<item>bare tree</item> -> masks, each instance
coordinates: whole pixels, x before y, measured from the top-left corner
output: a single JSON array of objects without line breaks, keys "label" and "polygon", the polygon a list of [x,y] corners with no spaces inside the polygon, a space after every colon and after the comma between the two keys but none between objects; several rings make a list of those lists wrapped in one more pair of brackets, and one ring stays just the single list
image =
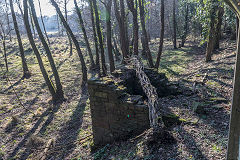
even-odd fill
[{"label": "bare tree", "polygon": [[[240,32],[238,32],[237,41],[236,61],[235,68],[234,78],[233,85],[233,93],[231,111],[230,123],[228,140],[227,155],[226,159],[228,160],[232,160],[239,159],[239,148],[240,150],[239,144],[240,136],[239,138],[240,128],[239,122],[240,120],[240,116],[239,112],[240,108],[240,64]],[[238,17],[239,19],[240,15],[240,7],[237,0],[224,0],[236,14]]]},{"label": "bare tree", "polygon": [[5,28],[3,22],[0,21],[0,36],[3,47],[3,53],[6,69],[7,73],[9,71],[8,64],[7,56],[6,41],[8,34],[9,36],[10,30],[8,32]]},{"label": "bare tree", "polygon": [[212,60],[212,52],[213,52],[216,39],[215,26],[215,17],[216,11],[216,7],[215,4],[211,10],[210,17],[211,15],[210,20],[210,25],[208,39],[206,53],[206,62],[208,62]]},{"label": "bare tree", "polygon": [[83,55],[78,42],[70,27],[66,21],[60,9],[57,4],[54,0],[51,0],[52,5],[53,5],[57,12],[66,30],[69,34],[72,39],[74,44],[75,44],[76,49],[81,62],[83,77],[82,76],[83,82],[83,84],[84,86],[87,80],[87,69]]},{"label": "bare tree", "polygon": [[48,75],[45,68],[39,52],[39,50],[38,50],[34,41],[34,39],[31,32],[31,28],[29,22],[28,7],[27,0],[23,0],[24,10],[24,22],[26,29],[29,41],[35,54],[37,58],[38,63],[42,74],[50,92],[52,96],[53,101],[57,101],[58,99],[56,93],[55,88]]},{"label": "bare tree", "polygon": [[107,34],[107,42],[108,54],[110,66],[110,72],[112,73],[115,69],[114,59],[112,51],[113,47],[112,46],[112,34],[111,19],[111,12],[112,4],[112,0],[105,0],[105,4],[104,2],[106,9],[106,18]]},{"label": "bare tree", "polygon": [[21,37],[18,26],[16,17],[13,5],[13,1],[11,0],[9,0],[10,4],[11,14],[12,12],[12,17],[14,25],[14,27],[16,34],[18,42],[19,49],[22,62],[23,73],[23,77],[25,78],[29,78],[31,75],[28,68],[24,54],[24,50]]},{"label": "bare tree", "polygon": [[[67,23],[68,21],[68,14],[67,5],[69,1],[70,0],[64,0],[64,5],[65,17]],[[73,51],[72,41],[70,36],[68,32],[67,33],[68,38],[70,49],[70,56],[72,56],[72,49]]]},{"label": "bare tree", "polygon": [[142,37],[144,48],[145,48],[148,61],[148,63],[149,67],[153,68],[154,67],[153,62],[152,56],[151,53],[148,42],[148,35],[146,30],[145,19],[145,0],[138,0],[139,4],[140,16],[141,25],[142,29],[143,39]]},{"label": "bare tree", "polygon": [[60,25],[58,13],[56,13],[57,26],[58,30],[58,35],[59,37],[61,33],[60,29]]},{"label": "bare tree", "polygon": [[215,30],[216,34],[216,39],[214,47],[214,49],[219,49],[220,45],[221,33],[221,29],[223,18],[224,12],[224,8],[220,6],[219,5],[217,13],[217,17],[216,32]]},{"label": "bare tree", "polygon": [[177,49],[177,41],[176,28],[177,30],[176,24],[177,26],[176,19],[176,0],[173,0],[173,43],[174,49]]},{"label": "bare tree", "polygon": [[95,59],[97,72],[99,73],[100,76],[100,62],[99,57],[100,59],[99,54],[99,48],[97,36],[96,29],[95,17],[94,10],[92,2],[92,0],[88,0],[89,4],[90,11],[91,15],[92,28],[94,40],[95,47],[96,61]]},{"label": "bare tree", "polygon": [[180,46],[180,47],[184,47],[185,42],[187,37],[188,31],[188,23],[189,17],[188,19],[189,15],[189,5],[186,1],[186,5],[185,8],[186,6],[185,15],[185,19],[184,32],[181,38],[182,38],[182,40]]},{"label": "bare tree", "polygon": [[51,51],[45,39],[40,27],[36,13],[35,8],[33,1],[34,0],[28,0],[29,4],[31,8],[33,20],[40,39],[46,52],[51,68],[52,69],[55,80],[56,86],[56,94],[59,100],[62,99],[64,99],[64,95],[61,82],[60,79],[57,69],[55,65],[54,59],[53,59]]},{"label": "bare tree", "polygon": [[138,12],[137,7],[138,9],[137,0],[126,0],[128,5],[129,10],[132,12],[133,18],[133,46],[134,54],[137,55],[138,55],[138,30],[139,29],[138,22]]},{"label": "bare tree", "polygon": [[50,42],[46,29],[43,17],[42,12],[40,0],[38,0],[39,7],[40,15],[43,27],[45,35],[49,45],[50,45]]},{"label": "bare tree", "polygon": [[31,27],[32,31],[32,32],[34,36],[34,40],[36,38],[36,34],[33,20],[32,14],[29,6],[28,10],[29,8],[29,16],[31,25],[32,29]]},{"label": "bare tree", "polygon": [[97,30],[98,40],[100,48],[101,58],[102,76],[103,75],[104,77],[107,73],[107,70],[105,60],[104,50],[104,46],[103,41],[101,28],[100,23],[98,10],[96,0],[92,0],[93,6],[95,13],[96,28]]},{"label": "bare tree", "polygon": [[94,68],[95,66],[95,65],[92,53],[88,39],[86,31],[83,20],[80,9],[79,8],[76,0],[74,0],[75,8],[77,14],[79,19],[80,26],[82,30],[84,37],[85,42],[87,47],[88,53],[90,58],[91,68]]},{"label": "bare tree", "polygon": [[22,7],[20,1],[21,0],[16,0],[18,7],[20,11],[22,17],[24,17]]},{"label": "bare tree", "polygon": [[[127,35],[125,22],[126,22],[124,2],[125,1],[121,0],[114,0],[114,5],[115,15],[118,22],[120,35],[120,41],[121,47],[123,58],[127,58],[129,54],[129,46],[128,35]],[[119,1],[120,1],[120,5],[119,2]]]},{"label": "bare tree", "polygon": [[5,0],[6,12],[7,24],[9,32],[10,30],[9,35],[10,41],[12,41],[11,29],[10,24],[9,14],[9,10],[7,0]]},{"label": "bare tree", "polygon": [[164,4],[164,0],[161,0],[161,30],[160,41],[158,53],[156,64],[155,63],[155,68],[158,69],[160,65],[160,62],[163,48],[164,34],[164,24],[165,26],[164,17],[164,13],[165,15],[164,11],[165,9]]}]

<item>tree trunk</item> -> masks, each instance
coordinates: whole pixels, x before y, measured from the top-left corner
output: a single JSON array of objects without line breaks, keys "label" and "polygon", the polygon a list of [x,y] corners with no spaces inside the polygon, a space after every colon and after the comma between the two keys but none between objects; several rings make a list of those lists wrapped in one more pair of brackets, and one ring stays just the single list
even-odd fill
[{"label": "tree trunk", "polygon": [[220,46],[221,32],[222,21],[224,12],[224,8],[223,7],[219,7],[218,9],[217,20],[218,18],[216,26],[216,32],[215,30],[216,34],[216,39],[214,47],[214,49],[219,49]]},{"label": "tree trunk", "polygon": [[[240,94],[240,32],[238,32],[237,41],[236,61],[235,68],[234,78],[233,85],[233,93],[232,102],[231,111],[228,140],[227,155],[226,159],[229,160],[236,160],[240,158],[239,152],[240,146],[240,141],[239,143],[240,137],[240,127],[239,123],[240,119]],[[238,18],[239,18],[240,14],[240,8],[237,3],[238,2],[227,0],[224,1],[229,5],[232,10],[234,10]],[[239,27],[240,27],[239,23],[238,26]]]},{"label": "tree trunk", "polygon": [[97,5],[96,0],[92,0],[95,13],[96,26],[97,30],[98,40],[100,47],[101,58],[102,76],[106,76],[107,74],[107,70],[105,60],[104,47],[102,33],[100,25],[99,15]]},{"label": "tree trunk", "polygon": [[34,40],[36,38],[36,34],[34,26],[34,24],[31,11],[29,7],[28,10],[29,8],[29,16],[31,24],[32,30],[33,36],[34,34]]},{"label": "tree trunk", "polygon": [[6,38],[5,34],[2,40],[3,48],[4,59],[7,73],[9,71],[8,64],[7,56],[6,49],[6,41],[5,40]]},{"label": "tree trunk", "polygon": [[146,0],[139,0],[139,1],[140,17],[142,29],[143,39],[144,41],[143,42],[145,47],[148,60],[149,66],[149,67],[153,68],[154,67],[153,62],[152,56],[150,50],[148,42],[148,37],[145,25],[145,11],[144,4],[145,6],[144,1]]},{"label": "tree trunk", "polygon": [[[69,56],[71,57],[73,53],[72,52],[73,49],[72,42],[71,38],[68,32],[67,31],[67,35],[69,43],[70,48],[70,52]],[[67,9],[67,0],[64,0],[64,4],[65,16],[66,22],[68,22],[68,17],[67,12],[68,14]]]},{"label": "tree trunk", "polygon": [[114,46],[115,60],[118,61],[120,60],[120,56],[121,54],[120,53],[115,39],[113,35],[112,37]]},{"label": "tree trunk", "polygon": [[44,21],[42,14],[42,12],[40,0],[38,0],[39,7],[40,15],[43,27],[45,35],[47,39],[49,45],[50,45],[50,41],[47,33]]},{"label": "tree trunk", "polygon": [[145,45],[143,33],[142,35],[142,32],[140,37],[141,37],[142,53],[142,55],[144,58],[147,57]]},{"label": "tree trunk", "polygon": [[31,75],[28,68],[24,54],[24,50],[22,42],[21,37],[18,26],[16,17],[14,9],[12,0],[9,0],[10,4],[11,14],[12,12],[12,17],[14,25],[14,27],[16,34],[18,42],[19,49],[22,62],[23,73],[23,77],[25,78],[29,78]]},{"label": "tree trunk", "polygon": [[210,24],[209,35],[207,44],[206,55],[206,62],[208,62],[212,60],[211,57],[212,59],[212,53],[214,49],[215,39],[216,41],[215,28],[214,26],[215,22],[215,17],[216,7],[214,6],[211,10],[211,19]]},{"label": "tree trunk", "polygon": [[139,29],[138,22],[137,4],[137,0],[135,0],[135,6],[134,4],[134,0],[126,0],[128,5],[129,10],[132,12],[133,18],[133,45],[134,55],[138,55],[138,30]]},{"label": "tree trunk", "polygon": [[164,4],[164,0],[161,0],[161,30],[160,41],[158,53],[156,64],[155,63],[155,68],[158,69],[160,65],[160,62],[163,48],[164,34],[164,24],[165,26],[164,19],[164,14],[165,14],[164,12],[165,8]]},{"label": "tree trunk", "polygon": [[184,47],[184,43],[185,44],[188,32],[188,21],[189,17],[188,19],[189,13],[189,5],[187,2],[186,4],[185,19],[184,32],[182,36],[182,41],[180,47]]},{"label": "tree trunk", "polygon": [[129,44],[128,29],[128,19],[125,12],[125,5],[124,0],[120,0],[120,11],[123,23],[125,36],[125,43],[126,49],[126,53],[129,54]]},{"label": "tree trunk", "polygon": [[112,73],[115,69],[114,59],[112,51],[112,35],[111,20],[111,14],[112,0],[105,0],[106,8],[106,18],[107,34],[107,42],[108,54],[110,66],[110,72]]},{"label": "tree trunk", "polygon": [[237,15],[236,17],[236,38],[238,36],[239,26],[239,19]]},{"label": "tree trunk", "polygon": [[56,14],[57,21],[58,31],[58,35],[60,38],[60,28],[59,17],[57,13]]},{"label": "tree trunk", "polygon": [[54,58],[53,60],[52,54],[48,45],[41,30],[36,13],[34,5],[33,0],[28,0],[29,4],[31,8],[33,20],[40,39],[46,52],[46,54],[48,58],[51,68],[52,69],[55,80],[56,86],[56,90],[57,98],[60,100],[64,99],[64,95],[61,82],[60,79],[57,69],[55,65]]},{"label": "tree trunk", "polygon": [[52,5],[53,5],[57,12],[66,30],[69,34],[72,39],[74,44],[75,44],[76,49],[81,62],[82,71],[83,75],[82,80],[83,78],[83,84],[84,86],[87,81],[87,70],[83,55],[82,54],[79,44],[70,27],[67,23],[61,11],[60,10],[60,9],[57,4],[54,0],[51,0]]},{"label": "tree trunk", "polygon": [[176,2],[177,1],[173,0],[173,43],[174,49],[177,49],[177,45],[176,30]]},{"label": "tree trunk", "polygon": [[22,18],[24,18],[23,12],[20,1],[18,0],[17,0],[17,4],[21,14]]},{"label": "tree trunk", "polygon": [[236,63],[235,68],[234,81],[233,85],[234,85],[231,111],[230,123],[229,132],[228,143],[227,156],[227,160],[232,160],[239,159],[239,143],[240,137],[239,139],[240,127],[239,123],[240,121],[240,116],[239,112],[240,108],[240,68],[240,32],[238,32],[237,41],[237,46]]},{"label": "tree trunk", "polygon": [[80,26],[82,30],[84,37],[85,42],[86,44],[90,59],[91,66],[92,70],[95,66],[95,65],[92,53],[88,39],[84,24],[80,10],[77,4],[77,2],[78,1],[74,0],[75,8],[76,11],[79,19]]},{"label": "tree trunk", "polygon": [[31,28],[29,22],[28,15],[29,17],[28,13],[28,9],[27,0],[23,0],[24,10],[24,22],[26,29],[29,40],[30,43],[37,58],[40,69],[45,80],[45,82],[47,85],[52,96],[53,101],[56,101],[57,99],[55,89],[53,85],[53,84],[49,78],[48,74],[47,73],[43,63],[39,52],[35,44],[34,39],[32,35]]},{"label": "tree trunk", "polygon": [[130,43],[129,44],[129,55],[132,55],[133,53],[134,40],[133,36],[134,37],[132,32],[132,37],[129,38]]},{"label": "tree trunk", "polygon": [[92,0],[89,0],[89,4],[90,8],[91,16],[92,27],[94,39],[95,48],[96,58],[96,62],[95,60],[96,64],[96,67],[97,71],[99,74],[100,76],[100,66],[99,53],[98,42],[96,30],[95,24],[96,26],[95,21],[94,9],[93,7]]},{"label": "tree trunk", "polygon": [[119,8],[119,4],[118,0],[114,0],[114,5],[115,15],[119,25],[120,39],[121,48],[123,57],[123,64],[124,62],[125,64],[124,59],[128,57],[129,53],[129,50],[128,37],[126,37],[127,33],[126,35],[125,17],[125,11],[124,4],[123,0],[120,0],[120,10]]},{"label": "tree trunk", "polygon": [[8,8],[7,0],[5,0],[6,10],[7,21],[8,29],[9,33],[10,41],[12,41],[11,30],[9,17],[8,12],[9,9]]}]

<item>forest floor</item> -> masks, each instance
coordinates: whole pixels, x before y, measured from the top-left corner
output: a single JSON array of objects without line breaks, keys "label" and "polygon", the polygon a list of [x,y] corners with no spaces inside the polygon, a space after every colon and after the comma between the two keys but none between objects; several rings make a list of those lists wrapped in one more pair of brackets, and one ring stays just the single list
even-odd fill
[{"label": "forest floor", "polygon": [[[64,38],[50,39],[55,42],[51,45],[53,54],[60,76],[63,85],[66,101],[58,105],[53,105],[51,101],[50,95],[42,77],[35,57],[27,41],[24,41],[24,47],[26,51],[26,57],[32,76],[28,79],[22,79],[21,68],[21,59],[20,59],[17,46],[9,42],[8,47],[9,75],[9,82],[4,75],[4,68],[3,59],[1,56],[0,85],[0,159],[47,159],[142,159],[177,160],[202,160],[206,159],[213,160],[218,160],[225,159],[226,153],[229,118],[231,101],[232,81],[234,72],[235,52],[235,45],[234,41],[223,41],[220,48],[213,56],[213,61],[209,63],[205,63],[205,53],[203,48],[198,47],[198,43],[189,40],[184,47],[176,50],[172,49],[171,42],[165,41],[165,49],[162,57],[160,71],[166,73],[169,80],[177,82],[179,85],[196,90],[195,94],[164,97],[159,99],[159,102],[181,118],[186,122],[180,125],[169,128],[169,131],[175,140],[173,144],[157,143],[150,146],[146,144],[147,139],[144,134],[138,137],[125,141],[109,144],[93,152],[91,148],[93,144],[92,138],[91,121],[91,117],[88,97],[81,95],[81,66],[77,55],[74,50],[73,56],[69,57],[69,52],[66,48],[67,40]],[[50,75],[52,75],[46,56],[40,46],[44,62]],[[151,42],[151,49],[153,53],[157,53],[158,45],[157,40]],[[199,113],[195,112],[198,107],[203,107],[205,112]],[[47,143],[53,143],[49,148]],[[86,51],[83,47],[84,54],[86,55]],[[20,105],[20,100],[23,105]]]}]

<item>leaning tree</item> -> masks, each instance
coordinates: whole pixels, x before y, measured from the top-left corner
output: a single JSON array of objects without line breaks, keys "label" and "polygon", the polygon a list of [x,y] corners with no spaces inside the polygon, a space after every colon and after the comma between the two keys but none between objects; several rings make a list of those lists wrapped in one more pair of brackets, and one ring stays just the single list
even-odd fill
[{"label": "leaning tree", "polygon": [[84,85],[85,85],[87,80],[87,69],[86,65],[82,52],[80,48],[79,43],[77,39],[73,33],[69,25],[63,15],[58,5],[55,1],[56,0],[51,0],[51,3],[56,10],[57,13],[60,18],[62,23],[63,23],[63,25],[70,36],[76,48],[78,55],[80,59],[82,70],[83,78],[82,76],[83,84]]},{"label": "leaning tree", "polygon": [[74,0],[75,9],[78,16],[80,26],[83,33],[84,38],[88,53],[90,58],[91,68],[94,68],[95,67],[95,63],[93,57],[92,51],[91,50],[90,45],[87,34],[84,23],[82,16],[82,14],[79,8],[76,0]]},{"label": "leaning tree", "polygon": [[52,97],[53,102],[54,101],[57,101],[58,99],[55,89],[55,88],[50,78],[49,77],[47,72],[45,68],[39,51],[34,41],[34,38],[32,34],[30,25],[29,20],[28,5],[27,0],[23,0],[24,12],[24,22],[27,34],[29,41],[34,53],[35,53],[40,69],[45,81],[46,85],[47,85]]},{"label": "leaning tree", "polygon": [[37,16],[35,9],[34,2],[33,0],[30,0],[28,1],[32,12],[32,16],[37,32],[39,36],[39,38],[43,46],[49,61],[51,68],[53,72],[53,75],[55,79],[56,87],[56,93],[59,99],[64,99],[64,95],[60,78],[54,61],[51,50],[46,41],[40,27]]},{"label": "leaning tree", "polygon": [[[227,160],[239,159],[239,152],[240,146],[239,148],[240,132],[240,124],[239,126],[240,118],[240,32],[238,32],[237,41],[236,61],[234,79],[234,85],[233,94],[231,111],[230,126],[228,143],[227,158]],[[240,16],[240,4],[238,0],[224,0],[236,14],[239,19]]]}]

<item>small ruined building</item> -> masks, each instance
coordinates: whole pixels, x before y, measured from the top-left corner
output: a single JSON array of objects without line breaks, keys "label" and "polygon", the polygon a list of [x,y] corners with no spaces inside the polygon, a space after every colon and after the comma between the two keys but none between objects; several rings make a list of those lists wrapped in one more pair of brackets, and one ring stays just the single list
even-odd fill
[{"label": "small ruined building", "polygon": [[[112,76],[101,78],[99,79],[93,78],[88,81],[88,86],[90,97],[90,104],[92,120],[92,124],[94,141],[94,145],[103,145],[107,143],[128,138],[134,135],[138,135],[150,127],[149,116],[149,110],[147,104],[147,98],[142,89],[135,72],[133,69],[121,68],[113,73]],[[180,92],[176,86],[170,84],[164,74],[160,74],[153,70],[145,69],[145,72],[149,78],[151,82],[157,89],[158,96],[161,97],[177,94]]]}]

